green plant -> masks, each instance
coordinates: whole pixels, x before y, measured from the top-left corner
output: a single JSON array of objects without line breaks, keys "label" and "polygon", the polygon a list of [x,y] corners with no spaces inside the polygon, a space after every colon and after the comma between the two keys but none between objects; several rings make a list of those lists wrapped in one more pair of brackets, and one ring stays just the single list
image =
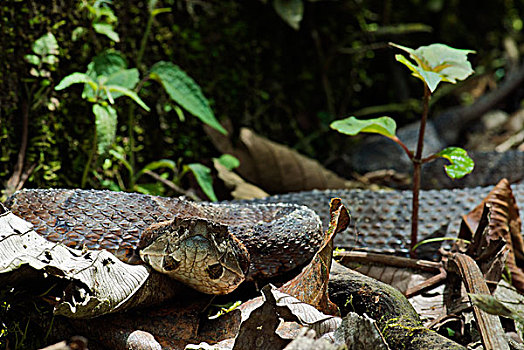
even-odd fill
[{"label": "green plant", "polygon": [[[91,26],[96,33],[104,35],[115,42],[120,42],[119,34],[115,31],[115,27],[118,21],[118,19],[111,7],[109,6],[112,2],[112,0],[96,0],[94,1],[82,0],[79,7],[88,11],[91,22]],[[85,28],[80,26],[73,31],[73,38],[76,39],[89,31]]]},{"label": "green plant", "polygon": [[[151,86],[150,82],[156,82],[162,85],[169,98],[183,109],[196,117],[206,124],[225,134],[226,130],[218,123],[208,102],[197,83],[180,68],[172,62],[160,61],[147,68],[142,68],[142,58],[146,49],[147,39],[150,34],[154,17],[171,10],[163,8],[155,9],[156,0],[151,0],[148,5],[149,17],[136,57],[136,68],[128,68],[126,57],[117,50],[106,50],[93,58],[85,73],[75,72],[63,78],[54,90],[62,90],[74,84],[84,84],[84,89],[82,95],[84,99],[93,104],[92,109],[95,120],[95,139],[83,172],[81,186],[84,187],[95,155],[100,155],[105,172],[113,167],[113,163],[109,156],[118,161],[128,172],[127,178],[129,182],[126,187],[121,176],[115,182],[107,181],[94,170],[94,175],[106,186],[114,189],[139,191],[149,193],[153,191],[151,187],[137,185],[137,180],[144,174],[154,175],[152,171],[163,167],[174,171],[174,179],[172,186],[176,186],[182,176],[189,171],[193,172],[199,184],[210,199],[216,200],[212,187],[212,180],[210,176],[210,169],[200,164],[190,164],[178,172],[179,165],[169,160],[152,161],[141,169],[137,169],[135,155],[137,149],[135,134],[137,127],[135,118],[137,105],[149,112],[149,108],[138,95],[142,89],[147,89]],[[116,138],[118,113],[115,100],[125,95],[134,102],[128,107],[128,147],[112,147]],[[83,4],[95,17],[94,24],[98,21],[102,8],[104,18],[113,18],[116,23],[116,17],[112,11],[108,12],[106,7],[93,7],[83,0]],[[178,117],[183,116],[182,110],[175,105]],[[114,40],[115,36],[104,31],[103,34]],[[92,24],[97,34],[101,32]]]},{"label": "green plant", "polygon": [[[514,320],[517,332],[521,337],[524,333],[524,316],[518,306],[519,302],[517,300],[513,303],[517,305],[512,305],[512,301],[500,301],[495,297],[491,295],[487,294],[478,294],[468,293],[471,303],[479,308],[484,311],[490,314],[505,317]],[[518,293],[514,288],[510,288],[514,290],[514,293]]]},{"label": "green plant", "polygon": [[412,162],[414,167],[413,179],[412,218],[411,243],[411,256],[415,256],[414,248],[417,243],[419,196],[421,172],[421,165],[441,157],[449,160],[451,164],[445,165],[445,171],[450,178],[461,178],[473,170],[474,164],[472,160],[464,149],[456,147],[448,147],[439,152],[428,157],[422,159],[424,133],[427,120],[431,95],[441,82],[456,83],[457,80],[464,80],[474,72],[467,58],[467,54],[475,52],[470,50],[458,50],[442,44],[434,44],[427,46],[422,46],[415,50],[391,43],[390,45],[407,52],[414,63],[401,54],[395,56],[396,60],[408,67],[411,71],[413,76],[419,79],[424,83],[423,108],[417,145],[415,152],[411,151],[395,134],[396,130],[396,123],[391,117],[383,117],[366,120],[361,120],[351,117],[331,123],[331,127],[339,132],[353,136],[361,132],[382,134],[399,144]]},{"label": "green plant", "polygon": [[[20,107],[22,124],[22,130],[20,140],[20,147],[18,153],[17,162],[6,184],[5,188],[0,196],[9,195],[22,188],[27,179],[34,171],[43,170],[43,178],[52,179],[56,177],[56,171],[61,167],[54,162],[47,160],[28,166],[25,164],[27,159],[26,157],[29,141],[29,123],[30,115],[35,113],[40,108],[45,108],[49,111],[54,111],[59,104],[59,100],[51,95],[52,89],[52,72],[56,70],[59,60],[59,47],[55,37],[52,33],[48,32],[33,42],[31,46],[32,53],[24,55],[24,60],[30,65],[29,76],[22,79],[24,95],[21,99]],[[52,137],[41,142],[32,144],[40,151],[40,157],[43,157],[42,148],[46,148],[44,144],[52,141]],[[6,151],[2,158],[3,162],[10,159]],[[5,133],[1,138],[8,139]]]}]

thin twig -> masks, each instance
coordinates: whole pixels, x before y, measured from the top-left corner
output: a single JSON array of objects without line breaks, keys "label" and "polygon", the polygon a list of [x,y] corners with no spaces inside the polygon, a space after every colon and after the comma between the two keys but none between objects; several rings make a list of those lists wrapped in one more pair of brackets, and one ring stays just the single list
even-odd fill
[{"label": "thin twig", "polygon": [[144,170],[144,173],[152,177],[156,180],[162,183],[172,189],[178,193],[179,193],[190,198],[195,201],[203,201],[196,194],[191,191],[187,191],[177,185],[171,181],[168,180],[161,177],[161,176],[154,172],[149,170]]},{"label": "thin twig", "polygon": [[[15,192],[22,187],[25,180],[29,176],[25,176],[23,180],[22,179],[24,164],[25,156],[27,148],[28,138],[28,116],[29,112],[28,101],[24,101],[21,106],[22,112],[22,135],[20,149],[18,153],[17,162],[15,165],[12,176],[8,180],[6,186],[6,191],[8,196],[12,195]],[[32,166],[31,171],[35,168]]]},{"label": "thin twig", "polygon": [[321,66],[321,73],[322,83],[326,99],[328,110],[331,115],[336,115],[335,104],[331,86],[330,82],[327,75],[327,71],[328,61],[325,56],[323,50],[319,35],[316,30],[312,30],[311,35],[314,42],[318,58],[320,62]]}]

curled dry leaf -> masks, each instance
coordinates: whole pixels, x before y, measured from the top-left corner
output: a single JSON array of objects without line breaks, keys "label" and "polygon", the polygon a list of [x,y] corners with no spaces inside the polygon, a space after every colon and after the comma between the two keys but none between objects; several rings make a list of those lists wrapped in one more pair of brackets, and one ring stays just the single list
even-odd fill
[{"label": "curled dry leaf", "polygon": [[[487,279],[497,282],[499,281],[505,264],[507,264],[511,274],[513,284],[519,291],[524,291],[524,272],[520,267],[524,261],[524,242],[521,235],[521,221],[515,199],[508,181],[503,178],[494,188],[484,200],[470,213],[463,217],[463,223],[458,237],[473,242],[465,249],[455,245],[455,249],[462,251],[479,261],[480,267]],[[500,243],[506,245],[507,257],[504,262],[502,254],[497,247]]]},{"label": "curled dry leaf", "polygon": [[324,168],[319,162],[300,154],[288,147],[269,140],[256,134],[251,129],[241,128],[239,144],[236,148],[229,138],[209,128],[205,128],[207,133],[216,147],[223,153],[230,153],[240,160],[238,171],[244,178],[269,192],[276,193],[283,193],[303,190],[337,188],[344,188],[359,187],[355,183],[340,177],[333,172]]},{"label": "curled dry leaf", "polygon": [[[283,348],[289,341],[297,336],[303,325],[315,330],[318,337],[335,331],[341,323],[341,318],[323,314],[310,305],[302,302],[295,298],[279,291],[273,285],[269,285],[262,288],[263,299],[257,297],[256,306],[250,310],[243,310],[246,314],[242,323],[236,340],[234,349],[246,349],[250,348],[267,349]],[[280,319],[284,320],[282,323]]]},{"label": "curled dry leaf", "polygon": [[149,268],[143,265],[130,265],[122,262],[109,252],[72,249],[63,245],[48,241],[32,230],[32,225],[6,210],[0,216],[0,282],[15,284],[28,278],[34,279],[36,274],[43,281],[49,282],[49,276],[61,286],[62,295],[58,295],[54,313],[73,318],[89,318],[127,309],[141,305],[149,305],[172,297],[180,293],[187,293],[188,288],[158,274],[152,274]]},{"label": "curled dry leaf", "polygon": [[329,272],[331,268],[331,264],[333,252],[333,239],[337,233],[345,230],[349,226],[350,218],[348,211],[342,204],[340,199],[336,198],[331,200],[330,208],[331,220],[322,245],[311,261],[298,276],[285,284],[278,290],[291,295],[304,302],[314,306],[319,310],[327,314],[336,315],[340,314],[336,305],[329,300],[328,290]]},{"label": "curled dry leaf", "polygon": [[[471,294],[490,295],[490,292],[485,280],[482,272],[473,258],[467,255],[460,253],[454,253],[450,255],[448,262],[448,270],[450,272],[450,281],[454,286],[459,285],[461,280],[464,283],[466,291]],[[507,342],[503,336],[504,333],[501,322],[498,316],[491,315],[474,305],[473,311],[477,324],[477,328],[479,332],[485,349],[509,349]]]}]

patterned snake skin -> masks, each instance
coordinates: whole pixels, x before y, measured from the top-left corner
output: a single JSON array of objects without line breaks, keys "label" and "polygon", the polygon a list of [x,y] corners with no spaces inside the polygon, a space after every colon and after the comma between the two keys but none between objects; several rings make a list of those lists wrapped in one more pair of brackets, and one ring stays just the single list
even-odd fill
[{"label": "patterned snake skin", "polygon": [[[230,232],[242,242],[249,252],[250,258],[249,280],[271,277],[289,271],[306,263],[313,255],[321,241],[320,223],[314,214],[302,204],[312,209],[320,216],[325,228],[329,220],[329,203],[331,198],[340,197],[352,215],[351,228],[336,237],[335,245],[340,247],[401,255],[407,254],[409,244],[411,195],[409,191],[331,190],[292,193],[239,203],[194,203],[179,199],[118,192],[86,190],[24,190],[15,194],[6,203],[13,213],[32,223],[36,231],[51,241],[64,242],[70,246],[107,249],[125,261],[137,260],[134,254],[142,233],[149,225],[179,217],[199,217],[227,225]],[[492,187],[477,187],[464,189],[421,191],[420,199],[419,240],[452,234],[458,229],[460,217],[480,203]],[[524,208],[524,184],[512,186],[519,208]]]},{"label": "patterned snake skin", "polygon": [[[325,228],[329,221],[329,207],[330,199],[338,196],[349,210],[352,217],[350,228],[335,237],[335,246],[345,248],[400,255],[407,255],[409,251],[411,224],[411,207],[412,195],[411,191],[382,191],[360,190],[342,190],[310,191],[285,194],[252,201],[242,201],[246,203],[255,202],[292,203],[306,206],[314,210],[320,217]],[[456,236],[462,216],[477,206],[491,190],[493,186],[446,190],[428,190],[420,192],[419,225],[419,241],[428,238],[446,236]],[[511,186],[521,212],[524,208],[524,184],[515,184]],[[434,250],[434,246],[426,245],[427,250]]]},{"label": "patterned snake skin", "polygon": [[82,248],[105,249],[113,253],[121,260],[132,263],[141,262],[135,253],[142,234],[150,225],[176,218],[202,218],[211,222],[226,225],[230,233],[237,238],[246,247],[250,257],[249,271],[246,280],[255,280],[273,277],[287,272],[308,262],[319,247],[322,237],[321,224],[317,216],[307,207],[288,204],[258,204],[246,205],[230,204],[196,203],[176,198],[167,198],[133,193],[87,190],[21,190],[7,200],[6,205],[11,211],[34,225],[35,231],[51,241],[64,243],[71,247]]}]

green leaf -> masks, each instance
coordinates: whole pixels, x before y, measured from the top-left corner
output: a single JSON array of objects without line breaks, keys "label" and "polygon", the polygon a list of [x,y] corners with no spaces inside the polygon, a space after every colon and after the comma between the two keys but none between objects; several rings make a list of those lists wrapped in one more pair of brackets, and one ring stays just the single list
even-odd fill
[{"label": "green leaf", "polygon": [[437,242],[441,242],[450,240],[453,241],[462,242],[466,244],[470,244],[471,242],[467,240],[461,238],[455,237],[435,237],[437,238],[432,238],[426,239],[417,243],[412,249],[414,251],[419,247],[425,244],[427,244]]},{"label": "green leaf", "polygon": [[176,65],[170,62],[160,61],[153,66],[150,74],[151,78],[160,82],[164,87],[169,96],[177,103],[189,112],[198,118],[203,122],[224,134],[228,134],[216,119],[209,105],[208,101],[204,96],[200,88],[195,81]]},{"label": "green leaf", "polygon": [[167,159],[160,159],[162,160],[154,161],[149,163],[140,170],[136,175],[136,179],[137,179],[142,175],[144,174],[146,170],[152,171],[161,168],[168,168],[174,171],[176,168],[176,164],[174,161]]},{"label": "green leaf", "polygon": [[131,174],[133,173],[133,168],[129,162],[125,159],[125,155],[123,151],[122,152],[118,152],[115,150],[110,148],[109,153],[110,154],[122,163]]},{"label": "green leaf", "polygon": [[[104,83],[105,86],[114,85],[131,90],[134,89],[139,80],[139,71],[135,68],[131,69],[123,69],[115,72],[108,76],[106,81]],[[112,93],[114,99],[122,96],[123,94],[119,92]]]},{"label": "green leaf", "polygon": [[396,55],[396,59],[405,65],[412,71],[413,75],[426,83],[432,93],[441,81],[454,83],[458,80],[464,80],[474,72],[467,58],[468,53],[473,53],[476,51],[456,49],[443,44],[434,44],[427,46],[422,46],[414,50],[410,48],[392,43],[389,45],[398,48],[410,54],[410,57],[416,62],[416,66],[401,55]]},{"label": "green leaf", "polygon": [[302,20],[304,11],[304,7],[303,0],[273,0],[273,6],[278,15],[290,26],[297,31],[299,29],[301,20]]},{"label": "green leaf", "polygon": [[52,33],[49,32],[44,35],[35,41],[32,46],[34,53],[40,56],[55,55],[59,55],[59,50],[58,52],[59,47],[55,37]]},{"label": "green leaf", "polygon": [[442,77],[438,74],[430,71],[424,70],[421,66],[416,66],[406,59],[403,55],[397,54],[395,56],[396,60],[408,67],[412,71],[412,75],[416,77],[426,83],[432,93],[436,88],[442,79]]},{"label": "green leaf", "polygon": [[114,141],[116,136],[117,116],[117,111],[110,106],[103,106],[99,104],[93,104],[92,110],[95,116],[96,131],[97,139],[97,144],[98,154],[102,155],[106,153]]},{"label": "green leaf", "polygon": [[88,66],[88,70],[87,74],[94,77],[101,75],[108,76],[116,72],[127,68],[127,62],[123,54],[118,51],[112,50],[107,50],[94,57],[92,61]]},{"label": "green leaf", "polygon": [[435,91],[439,83],[444,80],[442,76],[440,74],[432,72],[433,71],[428,71],[421,69],[420,70],[420,74],[428,86],[431,92]]},{"label": "green leaf", "polygon": [[54,64],[58,63],[59,60],[57,56],[53,55],[47,55],[49,56],[45,56],[42,58],[42,62],[50,65],[54,65]]},{"label": "green leaf", "polygon": [[29,63],[33,65],[34,65],[38,66],[40,63],[40,59],[39,57],[35,55],[28,54],[24,56],[24,59]]},{"label": "green leaf", "polygon": [[77,41],[78,40],[87,32],[86,28],[80,26],[78,27],[77,27],[72,31],[71,38],[73,42]]},{"label": "green leaf", "polygon": [[[127,63],[123,55],[119,51],[111,50],[107,50],[98,55],[88,64],[88,68],[86,74],[99,83],[107,84],[120,85],[132,90],[138,81],[139,77],[138,71],[136,69],[126,70],[127,66]],[[81,97],[89,100],[95,98],[95,91],[92,90],[85,87]],[[101,98],[106,98],[106,96],[102,94]],[[118,98],[122,94],[117,94]]]},{"label": "green leaf", "polygon": [[115,32],[113,28],[113,25],[105,23],[93,23],[93,27],[95,31],[96,32],[103,35],[107,36],[107,37],[115,42],[120,42],[119,34]]},{"label": "green leaf", "polygon": [[116,92],[126,96],[132,99],[133,100],[140,106],[145,110],[149,112],[150,108],[145,104],[135,92],[124,87],[116,85],[106,85],[105,88],[106,88],[111,92]]},{"label": "green leaf", "polygon": [[62,90],[70,86],[71,85],[79,83],[84,83],[89,84],[90,87],[95,91],[96,91],[98,87],[96,83],[86,74],[78,72],[75,72],[63,78],[60,82],[55,88],[55,90]]},{"label": "green leaf", "polygon": [[467,153],[464,149],[457,147],[449,147],[437,153],[437,156],[444,158],[450,161],[450,165],[445,165],[445,169],[446,173],[450,178],[455,179],[459,179],[472,172],[474,168],[474,164],[473,160],[469,157]]},{"label": "green leaf", "polygon": [[142,184],[135,184],[134,189],[134,191],[145,194],[152,195],[160,195],[164,193],[165,193],[165,189],[162,183],[156,182],[152,183]]},{"label": "green leaf", "polygon": [[158,8],[151,11],[151,16],[155,17],[160,14],[165,13],[169,13],[173,10],[170,8]]},{"label": "green leaf", "polygon": [[338,120],[331,123],[330,127],[341,133],[353,136],[363,132],[380,134],[389,138],[395,138],[396,124],[392,118],[388,117],[383,117],[365,120],[360,120],[353,116],[342,120]]},{"label": "green leaf", "polygon": [[216,158],[218,162],[228,169],[228,170],[232,170],[240,165],[240,161],[235,157],[229,154],[224,154],[217,158]]},{"label": "green leaf", "polygon": [[212,183],[211,170],[207,167],[201,164],[197,163],[187,164],[187,166],[192,172],[201,188],[211,201],[217,201],[217,199],[213,189]]}]

